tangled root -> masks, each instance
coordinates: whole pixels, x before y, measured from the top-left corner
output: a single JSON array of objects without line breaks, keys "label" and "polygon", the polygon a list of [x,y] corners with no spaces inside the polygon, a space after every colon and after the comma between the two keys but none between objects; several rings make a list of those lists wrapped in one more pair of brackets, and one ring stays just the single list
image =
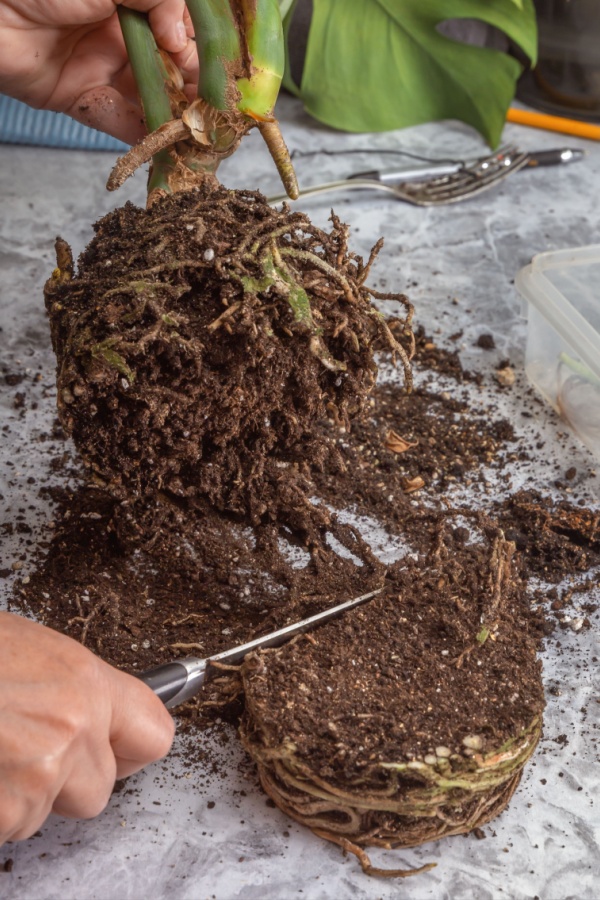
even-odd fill
[{"label": "tangled root", "polygon": [[540,738],[544,700],[535,641],[527,631],[523,597],[510,567],[514,547],[499,531],[485,534],[489,543],[469,546],[458,555],[448,548],[448,530],[443,524],[429,557],[416,562],[402,561],[390,575],[386,593],[318,630],[309,641],[299,639],[294,644],[248,656],[241,667],[246,708],[241,728],[242,742],[257,765],[262,787],[283,811],[318,834],[355,854],[368,874],[406,875],[405,871],[384,872],[374,869],[361,847],[405,848],[469,831],[490,821],[506,807]]},{"label": "tangled root", "polygon": [[163,199],[146,211],[127,205],[98,222],[96,236],[80,258],[76,275],[67,244],[57,242],[58,266],[45,291],[56,355],[59,417],[99,481],[120,499],[166,495],[176,502],[204,496],[217,508],[250,515],[254,521],[269,516],[270,495],[289,467],[296,471],[304,459],[316,463],[330,451],[313,433],[314,422],[327,416],[345,428],[362,410],[376,377],[375,350],[385,346],[401,362],[410,386],[411,326],[412,308],[404,296],[394,297],[404,304],[403,343],[398,342],[371,301],[374,294],[364,284],[381,243],[377,245],[366,263],[347,249],[348,229],[333,215],[331,234],[314,227],[304,214],[271,208],[260,194],[205,187]]}]

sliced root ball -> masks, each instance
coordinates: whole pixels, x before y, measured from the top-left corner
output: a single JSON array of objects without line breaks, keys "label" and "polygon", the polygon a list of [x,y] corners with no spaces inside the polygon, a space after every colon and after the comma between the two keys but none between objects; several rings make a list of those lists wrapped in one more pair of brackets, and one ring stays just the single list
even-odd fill
[{"label": "sliced root ball", "polygon": [[204,496],[220,508],[261,516],[260,487],[267,463],[317,458],[320,451],[310,433],[314,423],[326,415],[344,424],[360,412],[376,378],[375,349],[387,345],[401,360],[409,376],[411,306],[404,297],[406,349],[400,346],[371,302],[372,292],[363,285],[374,255],[366,264],[347,249],[347,230],[334,215],[331,234],[315,228],[304,214],[274,210],[259,193],[230,191],[220,187],[175,194],[144,210],[129,204],[103,218],[96,226],[96,235],[79,260],[76,274],[67,244],[57,240],[58,265],[44,292],[58,364],[58,407],[61,421],[95,474],[118,497],[141,497],[163,492],[175,498]]},{"label": "sliced root ball", "polygon": [[442,543],[429,559],[398,564],[390,571],[387,592],[293,643],[247,657],[242,668],[246,704],[241,738],[257,765],[263,787],[282,810],[320,835],[357,853],[366,871],[371,870],[368,858],[357,846],[406,847],[471,830],[489,821],[506,806],[539,739],[544,702],[540,663],[536,657],[537,636],[532,633],[526,598],[509,570],[513,546],[498,533],[487,543],[448,552]]}]

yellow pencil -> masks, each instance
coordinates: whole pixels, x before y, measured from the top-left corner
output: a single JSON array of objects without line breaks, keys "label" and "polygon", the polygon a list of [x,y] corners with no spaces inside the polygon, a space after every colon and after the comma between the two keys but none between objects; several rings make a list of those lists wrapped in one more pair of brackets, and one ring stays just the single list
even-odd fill
[{"label": "yellow pencil", "polygon": [[507,121],[513,123],[590,139],[600,141],[600,126],[581,121],[549,115],[511,107],[507,114]]}]

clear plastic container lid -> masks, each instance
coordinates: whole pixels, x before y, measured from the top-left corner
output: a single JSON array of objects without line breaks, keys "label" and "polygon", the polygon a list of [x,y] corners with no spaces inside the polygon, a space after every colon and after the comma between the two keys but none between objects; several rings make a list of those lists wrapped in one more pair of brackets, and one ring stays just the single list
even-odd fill
[{"label": "clear plastic container lid", "polygon": [[600,244],[543,253],[534,257],[531,264],[521,269],[516,278],[515,284],[522,296],[533,305],[554,329],[577,353],[581,361],[600,384]]},{"label": "clear plastic container lid", "polygon": [[528,324],[525,370],[530,381],[595,455],[600,459],[600,245],[540,254],[516,276],[516,286],[527,303],[526,315]]}]

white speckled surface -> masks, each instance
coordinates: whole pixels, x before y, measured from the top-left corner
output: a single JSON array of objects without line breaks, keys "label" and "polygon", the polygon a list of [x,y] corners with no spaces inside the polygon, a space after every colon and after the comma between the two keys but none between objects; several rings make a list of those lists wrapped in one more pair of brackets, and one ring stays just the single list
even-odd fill
[{"label": "white speckled surface", "polygon": [[[364,877],[355,861],[266,806],[250,765],[237,768],[243,758],[233,730],[228,747],[214,747],[232,773],[224,780],[201,770],[183,770],[178,759],[170,758],[131,781],[133,792],[116,794],[104,814],[90,822],[49,821],[38,838],[0,849],[0,896],[9,900],[139,898],[309,900],[400,897],[463,900],[496,898],[558,900],[595,900],[600,894],[600,772],[597,755],[600,686],[593,657],[600,655],[597,614],[593,629],[575,634],[567,630],[550,639],[543,656],[545,684],[549,687],[544,739],[507,812],[485,829],[486,840],[458,837],[405,852],[372,854],[378,865],[413,866],[436,860],[436,870],[403,883]],[[489,399],[492,367],[505,355],[520,369],[525,330],[512,284],[516,271],[539,251],[597,242],[600,231],[600,145],[511,126],[504,137],[527,149],[568,144],[587,148],[589,158],[575,166],[520,173],[489,194],[454,207],[417,209],[376,194],[355,194],[304,202],[317,224],[326,224],[330,203],[353,228],[353,248],[364,253],[382,233],[386,244],[374,273],[373,284],[409,293],[422,323],[442,339],[463,328],[460,346],[463,363],[487,373],[483,390],[472,397]],[[4,146],[0,148],[0,349],[0,364],[11,371],[25,367],[44,376],[39,384],[28,378],[17,389],[0,382],[0,425],[9,424],[0,446],[0,521],[31,525],[33,543],[50,535],[51,510],[27,477],[50,478],[50,460],[61,448],[51,442],[28,445],[28,436],[47,429],[53,418],[52,359],[42,300],[42,285],[53,265],[53,240],[58,231],[79,251],[91,236],[90,223],[128,198],[143,204],[144,176],[138,176],[115,197],[103,191],[113,155]],[[499,399],[500,412],[513,420],[519,432],[538,431],[545,443],[534,460],[509,473],[513,488],[523,482],[552,493],[554,479],[572,465],[578,470],[569,496],[597,504],[600,479],[593,476],[597,464],[547,407],[535,403],[533,421],[522,418],[526,389],[522,379]],[[290,148],[397,147],[431,155],[477,155],[485,150],[476,135],[457,123],[432,124],[392,134],[355,136],[334,133],[308,120],[294,101],[285,97],[280,107],[284,130]],[[232,187],[259,187],[268,194],[279,190],[271,163],[256,134],[251,136],[240,153],[223,167],[223,180]],[[376,157],[321,157],[298,160],[297,172],[305,185],[376,165]],[[0,568],[11,564],[17,546],[2,530]],[[482,331],[493,333],[498,350],[487,354],[472,345]],[[15,390],[26,391],[28,407],[24,418],[15,417],[12,406]],[[0,580],[0,603],[7,595],[11,579]],[[13,873],[1,873],[1,862],[14,859]],[[490,502],[480,489],[472,502]]]}]

